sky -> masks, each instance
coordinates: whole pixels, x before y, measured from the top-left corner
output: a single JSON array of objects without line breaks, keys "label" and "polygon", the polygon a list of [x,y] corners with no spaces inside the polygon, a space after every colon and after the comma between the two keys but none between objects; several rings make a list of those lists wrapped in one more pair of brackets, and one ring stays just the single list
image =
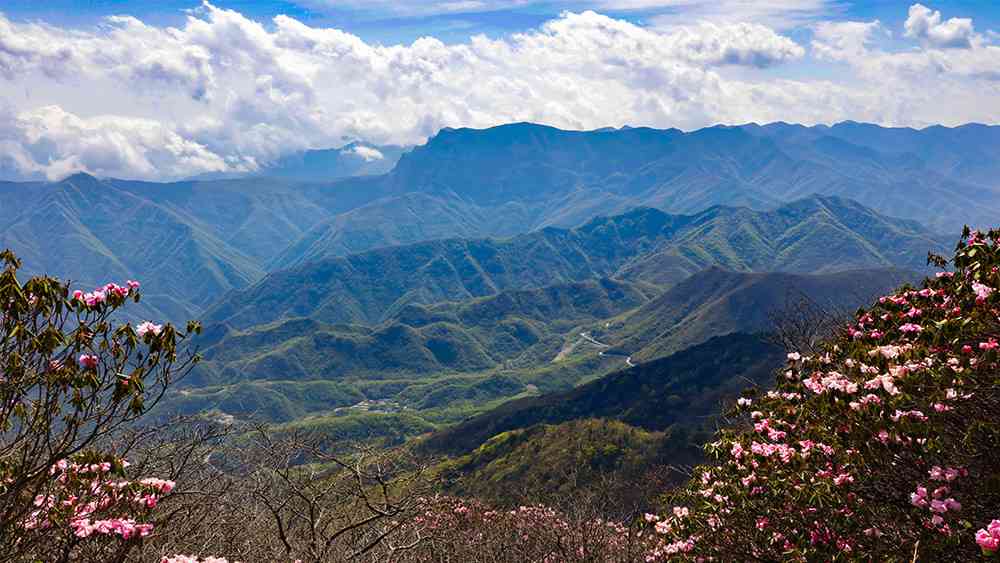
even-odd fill
[{"label": "sky", "polygon": [[353,139],[379,144],[419,144],[444,127],[484,127],[526,120],[569,129],[633,126],[692,129],[713,125],[780,121],[816,124],[853,120],[892,126],[958,125],[969,122],[1000,123],[1000,3],[989,0],[896,1],[804,0],[273,0],[157,0],[0,0],[0,178],[55,180],[77,171],[124,178],[171,180],[212,172],[251,172],[291,151],[342,146]]}]

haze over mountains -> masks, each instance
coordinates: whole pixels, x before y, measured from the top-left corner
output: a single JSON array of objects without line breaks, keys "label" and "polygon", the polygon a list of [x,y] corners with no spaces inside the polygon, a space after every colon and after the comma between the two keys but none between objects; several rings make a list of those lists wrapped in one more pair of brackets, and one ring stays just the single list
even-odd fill
[{"label": "haze over mountains", "polygon": [[[1000,128],[976,125],[955,128],[893,129],[847,122],[832,127],[784,125],[717,127],[690,132],[641,128],[579,132],[519,123],[485,130],[447,129],[408,153],[388,153],[380,162],[400,161],[389,174],[341,179],[302,183],[290,172],[287,178],[253,178],[161,184],[72,176],[59,183],[0,183],[0,215],[4,244],[22,252],[29,270],[48,272],[89,284],[111,277],[143,277],[151,298],[147,306],[169,319],[196,315],[228,290],[246,288],[268,272],[383,247],[435,239],[512,236],[548,226],[577,227],[597,216],[614,216],[645,205],[673,213],[698,214],[715,205],[767,210],[813,194],[847,197],[888,216],[918,220],[933,233],[953,232],[964,223],[985,224],[1000,211],[997,176]],[[289,157],[315,178],[310,162],[323,162],[322,153]],[[183,268],[186,288],[178,287],[178,268]]]},{"label": "haze over mountains", "polygon": [[491,295],[507,289],[522,289],[610,276],[669,286],[710,265],[745,271],[823,272],[866,267],[921,268],[928,250],[941,246],[933,234],[915,223],[885,218],[845,199],[813,197],[767,212],[715,207],[695,215],[670,215],[647,207],[614,217],[600,217],[573,231],[551,228],[507,239],[451,239],[380,249],[345,257],[320,260],[273,274],[247,289],[229,294],[207,312],[204,319],[240,328],[290,317],[309,317],[329,323],[357,322],[378,323],[394,310],[409,303],[429,303]]},{"label": "haze over mountains", "polygon": [[146,297],[133,316],[161,320],[203,319],[207,327],[199,343],[207,359],[171,404],[183,411],[266,412],[265,418],[290,421],[369,401],[390,401],[397,408],[415,409],[405,425],[419,430],[511,397],[563,390],[627,365],[668,356],[721,334],[767,330],[768,314],[784,306],[792,293],[841,307],[851,307],[924,271],[926,252],[943,250],[963,222],[987,222],[1000,208],[995,172],[1000,168],[1000,128],[971,125],[957,128],[891,129],[855,123],[810,127],[782,124],[716,127],[690,132],[641,128],[569,131],[522,123],[482,130],[446,129],[413,150],[356,144],[337,150],[296,153],[268,166],[266,176],[156,183],[72,175],[61,182],[0,183],[0,245],[16,249],[30,270],[69,278],[84,286],[128,278],[142,280]]}]

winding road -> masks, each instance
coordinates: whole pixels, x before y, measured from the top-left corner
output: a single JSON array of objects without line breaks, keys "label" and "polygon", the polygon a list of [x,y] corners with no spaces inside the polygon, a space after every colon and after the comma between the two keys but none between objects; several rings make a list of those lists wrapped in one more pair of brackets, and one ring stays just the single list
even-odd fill
[{"label": "winding road", "polygon": [[[587,332],[581,332],[579,337],[581,337],[590,343],[596,346],[603,348],[610,348],[611,346],[605,343],[603,343],[595,339]],[[628,367],[635,367],[635,365],[632,361],[632,356],[625,357],[625,362]],[[602,350],[599,354],[600,356],[604,356],[605,352]],[[617,354],[611,354],[614,355],[619,355]]]}]

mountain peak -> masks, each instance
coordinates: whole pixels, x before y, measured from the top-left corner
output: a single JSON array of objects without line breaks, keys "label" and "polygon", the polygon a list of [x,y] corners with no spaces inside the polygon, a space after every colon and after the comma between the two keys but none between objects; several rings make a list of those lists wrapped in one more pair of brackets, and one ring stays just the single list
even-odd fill
[{"label": "mountain peak", "polygon": [[100,183],[100,180],[94,176],[84,171],[78,171],[54,183],[71,183],[77,185],[87,185]]}]

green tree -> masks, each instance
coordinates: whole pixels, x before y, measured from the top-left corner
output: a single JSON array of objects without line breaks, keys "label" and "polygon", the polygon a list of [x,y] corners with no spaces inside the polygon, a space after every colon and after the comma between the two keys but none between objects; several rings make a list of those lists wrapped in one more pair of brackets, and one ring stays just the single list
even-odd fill
[{"label": "green tree", "polygon": [[69,284],[47,277],[34,277],[21,284],[16,273],[22,264],[10,250],[0,253],[4,270],[0,274],[0,560],[88,561],[119,560],[153,528],[146,520],[160,497],[170,492],[174,483],[155,479],[127,481],[128,463],[108,449],[113,437],[126,429],[161,398],[169,384],[185,374],[198,357],[178,350],[181,342],[201,328],[190,322],[183,333],[173,326],[145,322],[136,326],[116,321],[116,312],[130,300],[139,302],[138,282],[129,281],[123,285],[110,283],[91,292],[71,291]]}]

